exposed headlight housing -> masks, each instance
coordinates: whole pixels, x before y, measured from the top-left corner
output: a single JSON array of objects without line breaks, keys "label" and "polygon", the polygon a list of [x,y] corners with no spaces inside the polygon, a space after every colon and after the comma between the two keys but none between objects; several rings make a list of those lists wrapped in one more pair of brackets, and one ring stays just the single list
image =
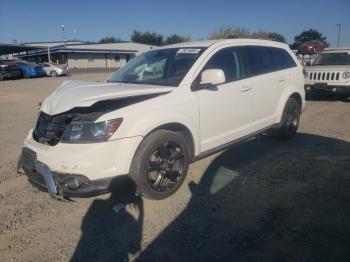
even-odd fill
[{"label": "exposed headlight housing", "polygon": [[350,71],[345,71],[344,73],[343,71],[342,77],[345,79],[349,79],[350,77]]},{"label": "exposed headlight housing", "polygon": [[101,122],[93,123],[72,123],[67,125],[62,135],[61,140],[64,143],[84,143],[103,142],[108,140],[112,136],[122,123],[122,118],[115,119]]}]

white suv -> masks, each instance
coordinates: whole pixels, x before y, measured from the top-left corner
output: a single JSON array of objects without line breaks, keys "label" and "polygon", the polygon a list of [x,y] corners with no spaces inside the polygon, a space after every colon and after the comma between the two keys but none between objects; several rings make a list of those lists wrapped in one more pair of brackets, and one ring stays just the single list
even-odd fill
[{"label": "white suv", "polygon": [[[104,83],[77,81],[66,81],[42,102],[36,125],[29,133],[24,143],[19,167],[22,167],[32,183],[46,188],[52,197],[86,197],[110,191],[111,185],[116,179],[126,175],[135,182],[139,194],[152,199],[162,199],[174,193],[184,181],[190,163],[255,136],[260,133],[269,131],[279,138],[288,139],[294,136],[298,127],[300,114],[304,106],[304,78],[301,66],[287,45],[276,42],[248,39],[231,39],[182,43],[158,48],[136,57]],[[154,67],[158,70],[146,70]]]},{"label": "white suv", "polygon": [[318,92],[330,93],[339,94],[350,96],[350,49],[336,49],[332,50],[328,50],[322,53],[315,61],[312,65],[305,68],[306,74],[305,82],[305,86],[306,94],[312,94]]}]

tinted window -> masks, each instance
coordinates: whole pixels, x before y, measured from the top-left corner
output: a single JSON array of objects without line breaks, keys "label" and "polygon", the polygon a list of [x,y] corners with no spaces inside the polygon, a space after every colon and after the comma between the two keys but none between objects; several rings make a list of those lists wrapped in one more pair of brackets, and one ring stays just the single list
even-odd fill
[{"label": "tinted window", "polygon": [[226,82],[231,82],[235,80],[240,79],[244,73],[245,72],[242,72],[243,67],[241,65],[238,50],[235,48],[226,48],[219,51],[211,57],[203,69],[203,70],[210,69],[220,69],[224,71],[225,77]]},{"label": "tinted window", "polygon": [[244,61],[248,71],[249,75],[256,75],[266,73],[275,70],[275,63],[273,59],[272,54],[269,48],[270,47],[256,46],[244,46],[246,47],[241,47],[240,50],[241,51],[244,58]]},{"label": "tinted window", "polygon": [[276,65],[278,69],[283,69],[293,67],[297,66],[295,62],[287,51],[283,49],[279,48],[271,48],[271,51],[273,55]]}]

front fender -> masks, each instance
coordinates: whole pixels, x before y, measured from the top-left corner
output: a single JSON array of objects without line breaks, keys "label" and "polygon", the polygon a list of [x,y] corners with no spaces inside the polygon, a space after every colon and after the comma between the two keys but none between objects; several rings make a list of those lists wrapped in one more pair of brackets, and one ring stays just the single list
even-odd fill
[{"label": "front fender", "polygon": [[197,125],[194,120],[193,120],[187,116],[181,114],[177,114],[173,112],[172,113],[168,112],[164,112],[163,114],[159,114],[155,119],[154,115],[151,122],[148,118],[142,118],[130,128],[128,134],[132,134],[132,136],[141,136],[145,137],[154,130],[161,126],[169,124],[178,124],[182,125],[188,129],[193,139],[194,147],[194,153],[195,155],[199,154],[200,150],[200,135],[198,123]]},{"label": "front fender", "polygon": [[[178,124],[182,125],[188,129],[192,136],[194,145],[194,153],[195,155],[199,154],[200,150],[200,135],[199,126],[194,119],[187,115],[181,112],[167,111],[157,112],[151,111],[153,112],[146,112],[144,117],[140,116],[132,115],[134,116],[129,115],[127,116],[120,127],[116,132],[111,138],[111,140],[119,139],[127,137],[131,137],[140,136],[145,137],[154,130],[164,125],[169,124]],[[151,115],[151,117],[147,117],[147,115]]]}]

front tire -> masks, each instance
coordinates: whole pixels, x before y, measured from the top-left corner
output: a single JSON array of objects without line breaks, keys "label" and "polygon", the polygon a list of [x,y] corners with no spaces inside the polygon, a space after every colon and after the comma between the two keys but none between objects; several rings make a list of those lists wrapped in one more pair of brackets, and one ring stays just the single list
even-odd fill
[{"label": "front tire", "polygon": [[272,133],[273,137],[277,138],[278,139],[286,140],[290,139],[294,137],[297,131],[299,125],[301,110],[301,106],[297,99],[290,97],[287,101],[283,112],[280,124],[280,127]]},{"label": "front tire", "polygon": [[130,175],[137,187],[138,192],[143,196],[150,199],[157,200],[167,198],[176,192],[182,184],[187,174],[189,165],[189,150],[185,138],[176,132],[161,129],[153,132],[142,141],[133,159],[130,170]]},{"label": "front tire", "polygon": [[23,78],[28,79],[31,77],[26,73],[23,73]]},{"label": "front tire", "polygon": [[50,72],[50,76],[53,77],[57,77],[58,76],[57,72],[53,70],[53,71]]}]

